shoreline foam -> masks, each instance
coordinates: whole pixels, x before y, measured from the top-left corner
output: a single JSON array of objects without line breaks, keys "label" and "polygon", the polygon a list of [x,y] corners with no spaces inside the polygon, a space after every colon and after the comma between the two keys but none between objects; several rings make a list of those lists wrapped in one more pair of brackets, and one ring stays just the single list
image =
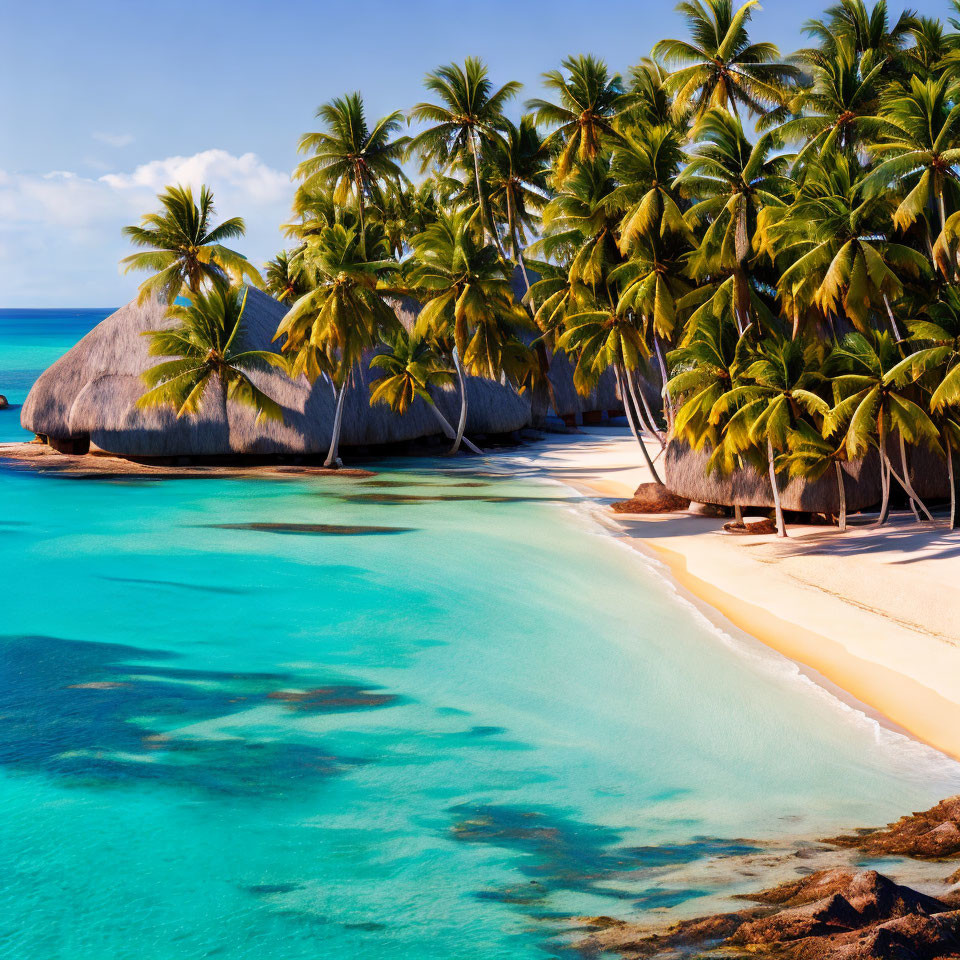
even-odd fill
[{"label": "shoreline foam", "polygon": [[[625,515],[604,511],[602,521],[616,538],[663,564],[676,585],[727,627],[742,631],[795,662],[804,674],[836,696],[893,730],[911,735],[957,760],[960,755],[960,602],[950,583],[960,581],[960,536],[954,544],[942,536],[944,526],[917,525],[911,520],[896,521],[882,531],[852,528],[840,535],[833,527],[793,527],[787,542],[764,536],[724,536],[721,520],[684,514]],[[581,434],[555,438],[521,450],[500,452],[497,459],[508,469],[520,468],[533,477],[555,480],[600,498],[628,499],[639,484],[651,480],[631,438],[612,430],[590,429]]]}]

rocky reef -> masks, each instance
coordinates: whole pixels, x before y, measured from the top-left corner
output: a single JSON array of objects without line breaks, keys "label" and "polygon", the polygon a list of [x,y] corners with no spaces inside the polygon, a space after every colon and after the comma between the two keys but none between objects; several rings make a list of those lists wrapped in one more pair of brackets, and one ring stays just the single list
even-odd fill
[{"label": "rocky reef", "polygon": [[[741,910],[710,915],[659,928],[605,917],[579,918],[585,933],[573,946],[586,956],[617,954],[626,959],[684,956],[756,956],[803,960],[930,960],[960,956],[960,890],[955,889],[960,872],[943,877],[935,896],[902,884],[872,869],[857,870],[847,866],[821,870],[740,898],[752,904]],[[853,848],[866,856],[909,857],[925,860],[947,860],[960,857],[960,797],[952,797],[923,812],[911,814],[890,825],[824,841],[838,847]]]}]

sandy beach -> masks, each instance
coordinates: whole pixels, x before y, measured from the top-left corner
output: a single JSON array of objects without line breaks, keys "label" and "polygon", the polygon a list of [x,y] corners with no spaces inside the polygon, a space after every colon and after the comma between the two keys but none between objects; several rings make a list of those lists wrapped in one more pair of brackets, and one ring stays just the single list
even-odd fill
[{"label": "sandy beach", "polygon": [[564,482],[597,496],[601,515],[618,537],[662,561],[680,586],[724,621],[789,656],[827,686],[837,688],[866,710],[952,756],[960,758],[960,597],[954,585],[960,580],[960,537],[940,525],[918,525],[910,514],[896,516],[884,530],[852,527],[842,534],[828,526],[792,526],[786,542],[771,536],[732,536],[723,533],[721,520],[682,513],[659,515],[617,515],[605,508],[606,501],[630,497],[638,485],[651,479],[631,436],[623,430],[598,427],[501,454],[496,458],[532,475]]}]

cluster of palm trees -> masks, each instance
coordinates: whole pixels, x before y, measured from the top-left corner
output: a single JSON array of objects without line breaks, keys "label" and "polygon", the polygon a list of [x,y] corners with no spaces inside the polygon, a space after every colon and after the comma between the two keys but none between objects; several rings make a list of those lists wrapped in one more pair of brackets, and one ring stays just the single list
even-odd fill
[{"label": "cluster of palm trees", "polygon": [[[289,249],[266,266],[266,287],[290,309],[278,332],[293,373],[331,381],[341,410],[360,363],[372,361],[381,374],[370,397],[403,411],[437,385],[456,383],[462,404],[452,450],[459,449],[467,420],[466,374],[496,379],[516,389],[549,390],[549,357],[558,350],[571,355],[576,389],[589,394],[604,375],[615,378],[631,427],[656,477],[652,450],[672,439],[709,454],[708,469],[726,473],[749,466],[769,477],[780,533],[786,533],[779,488],[785,476],[836,477],[843,504],[844,462],[877,456],[884,521],[894,480],[920,519],[930,515],[911,483],[909,456],[921,444],[943,457],[952,482],[960,433],[960,136],[960,0],[946,22],[905,12],[894,20],[884,0],[841,0],[805,26],[813,45],[788,57],[750,35],[757,0],[686,0],[678,5],[688,36],[661,41],[624,77],[593,56],[572,56],[544,76],[545,93],[513,121],[519,84],[495,85],[477,58],[439,68],[425,78],[428,100],[370,123],[359,93],[333,100],[318,110],[321,131],[303,136]],[[174,244],[162,219],[130,230],[134,242],[153,248],[131,264],[159,271],[145,292],[203,283],[203,270],[239,281],[248,267],[221,244],[235,220],[206,233],[184,212],[181,226],[200,266],[189,269],[157,254]],[[399,324],[393,304],[406,296],[424,305],[412,330]],[[336,459],[339,413],[330,458]],[[526,295],[514,296],[515,275]]]}]

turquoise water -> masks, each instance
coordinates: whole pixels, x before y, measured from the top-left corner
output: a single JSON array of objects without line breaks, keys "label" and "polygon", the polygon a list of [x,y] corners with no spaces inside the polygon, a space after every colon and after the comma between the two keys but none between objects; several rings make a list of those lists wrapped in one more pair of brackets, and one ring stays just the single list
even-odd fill
[{"label": "turquoise water", "polygon": [[728,883],[715,861],[772,843],[888,819],[960,789],[957,766],[844,708],[779,657],[719,633],[675,594],[645,561],[605,536],[566,489],[454,471],[445,463],[381,463],[376,478],[287,480],[77,481],[0,469],[0,567],[4,576],[0,661],[0,954],[23,960],[381,958],[539,958],[559,955],[564,916],[599,913],[628,916],[656,908],[682,910]]},{"label": "turquoise water", "polygon": [[36,377],[80,338],[112,311],[107,309],[77,309],[69,310],[39,309],[29,310],[0,309],[0,394],[6,397],[10,406],[0,411],[0,442],[30,438],[20,427],[20,407]]}]

